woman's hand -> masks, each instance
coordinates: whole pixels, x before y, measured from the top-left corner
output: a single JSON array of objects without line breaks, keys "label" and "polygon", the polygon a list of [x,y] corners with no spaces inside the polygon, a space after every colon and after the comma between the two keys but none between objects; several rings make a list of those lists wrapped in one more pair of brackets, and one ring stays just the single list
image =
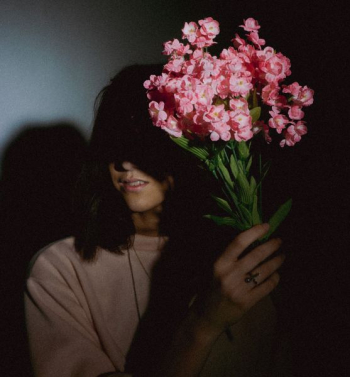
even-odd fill
[{"label": "woman's hand", "polygon": [[277,285],[279,281],[279,276],[276,271],[282,264],[285,258],[282,254],[265,261],[270,256],[277,251],[281,244],[280,239],[273,239],[255,248],[245,256],[239,259],[239,257],[247,247],[267,233],[269,227],[268,224],[261,224],[241,233],[234,240],[217,260],[214,265],[214,278],[212,286],[206,297],[198,301],[195,306],[200,319],[207,331],[211,332],[215,336],[221,333],[229,326],[240,320],[245,313],[259,301],[269,294]]}]

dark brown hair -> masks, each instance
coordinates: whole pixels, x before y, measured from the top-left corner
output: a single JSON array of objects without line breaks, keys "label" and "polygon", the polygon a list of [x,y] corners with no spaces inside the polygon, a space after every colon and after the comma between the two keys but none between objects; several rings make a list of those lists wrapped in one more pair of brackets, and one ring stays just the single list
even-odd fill
[{"label": "dark brown hair", "polygon": [[161,232],[167,234],[176,232],[181,235],[189,226],[194,227],[194,223],[200,226],[200,218],[204,210],[203,205],[212,189],[205,173],[197,167],[198,161],[184,152],[171,140],[166,132],[152,125],[148,111],[148,101],[143,83],[152,74],[161,74],[161,65],[138,65],[127,67],[115,76],[99,95],[96,102],[97,110],[86,162],[77,185],[75,200],[76,228],[75,233],[75,242],[76,248],[86,260],[93,260],[98,247],[114,252],[119,252],[121,246],[127,245],[135,231],[130,212],[119,192],[113,186],[107,166],[113,162],[117,164],[124,161],[129,161],[157,179],[162,180],[170,173],[175,181],[175,190],[169,194],[165,202],[161,222]]}]

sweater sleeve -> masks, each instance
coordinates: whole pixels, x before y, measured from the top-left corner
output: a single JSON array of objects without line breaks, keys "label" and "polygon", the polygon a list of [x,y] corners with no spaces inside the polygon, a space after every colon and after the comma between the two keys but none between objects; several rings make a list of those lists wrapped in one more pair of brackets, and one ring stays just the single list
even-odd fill
[{"label": "sweater sleeve", "polygon": [[102,375],[130,376],[117,370],[110,359],[104,351],[95,330],[93,321],[82,296],[75,287],[79,285],[77,279],[66,277],[57,270],[39,263],[36,267],[36,272],[28,278],[25,293],[26,322],[32,363],[35,377],[95,377]]}]

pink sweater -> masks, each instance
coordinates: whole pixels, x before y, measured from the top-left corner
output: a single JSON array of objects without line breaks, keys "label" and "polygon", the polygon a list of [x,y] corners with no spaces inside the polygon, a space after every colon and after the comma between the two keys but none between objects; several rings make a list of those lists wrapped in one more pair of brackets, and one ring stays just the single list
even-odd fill
[{"label": "pink sweater", "polygon": [[[33,368],[36,377],[94,377],[107,372],[124,371],[125,360],[139,321],[128,253],[114,254],[104,250],[99,250],[96,260],[91,263],[83,261],[74,249],[73,238],[68,238],[57,242],[40,251],[32,261],[25,295],[26,317]],[[230,328],[234,338],[230,342],[225,333],[217,340],[200,376],[222,377],[263,376],[268,362],[275,319],[274,309],[269,298],[258,304],[238,323]],[[131,248],[129,253],[135,282],[136,294],[141,316],[145,311],[149,298],[151,270],[160,256],[165,240],[161,238],[136,235],[133,246],[137,253]]]}]

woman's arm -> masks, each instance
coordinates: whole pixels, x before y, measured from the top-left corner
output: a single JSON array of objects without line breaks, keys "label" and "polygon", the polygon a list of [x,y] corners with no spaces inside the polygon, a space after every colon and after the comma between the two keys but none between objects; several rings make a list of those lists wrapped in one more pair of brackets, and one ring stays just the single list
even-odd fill
[{"label": "woman's arm", "polygon": [[[263,261],[279,249],[281,242],[275,239],[257,247],[245,257],[238,259],[241,254],[249,245],[263,236],[268,231],[268,224],[255,226],[251,229],[240,234],[227,248],[215,263],[213,282],[210,291],[196,301],[187,317],[180,326],[174,338],[171,348],[168,352],[156,377],[197,377],[204,365],[214,343],[221,333],[231,325],[239,321],[245,313],[259,301],[268,295],[278,285],[279,277],[276,271],[283,262],[285,256],[279,255],[265,262]],[[247,283],[245,279],[250,277],[249,273],[260,274],[255,277],[256,283],[252,280]]]}]

